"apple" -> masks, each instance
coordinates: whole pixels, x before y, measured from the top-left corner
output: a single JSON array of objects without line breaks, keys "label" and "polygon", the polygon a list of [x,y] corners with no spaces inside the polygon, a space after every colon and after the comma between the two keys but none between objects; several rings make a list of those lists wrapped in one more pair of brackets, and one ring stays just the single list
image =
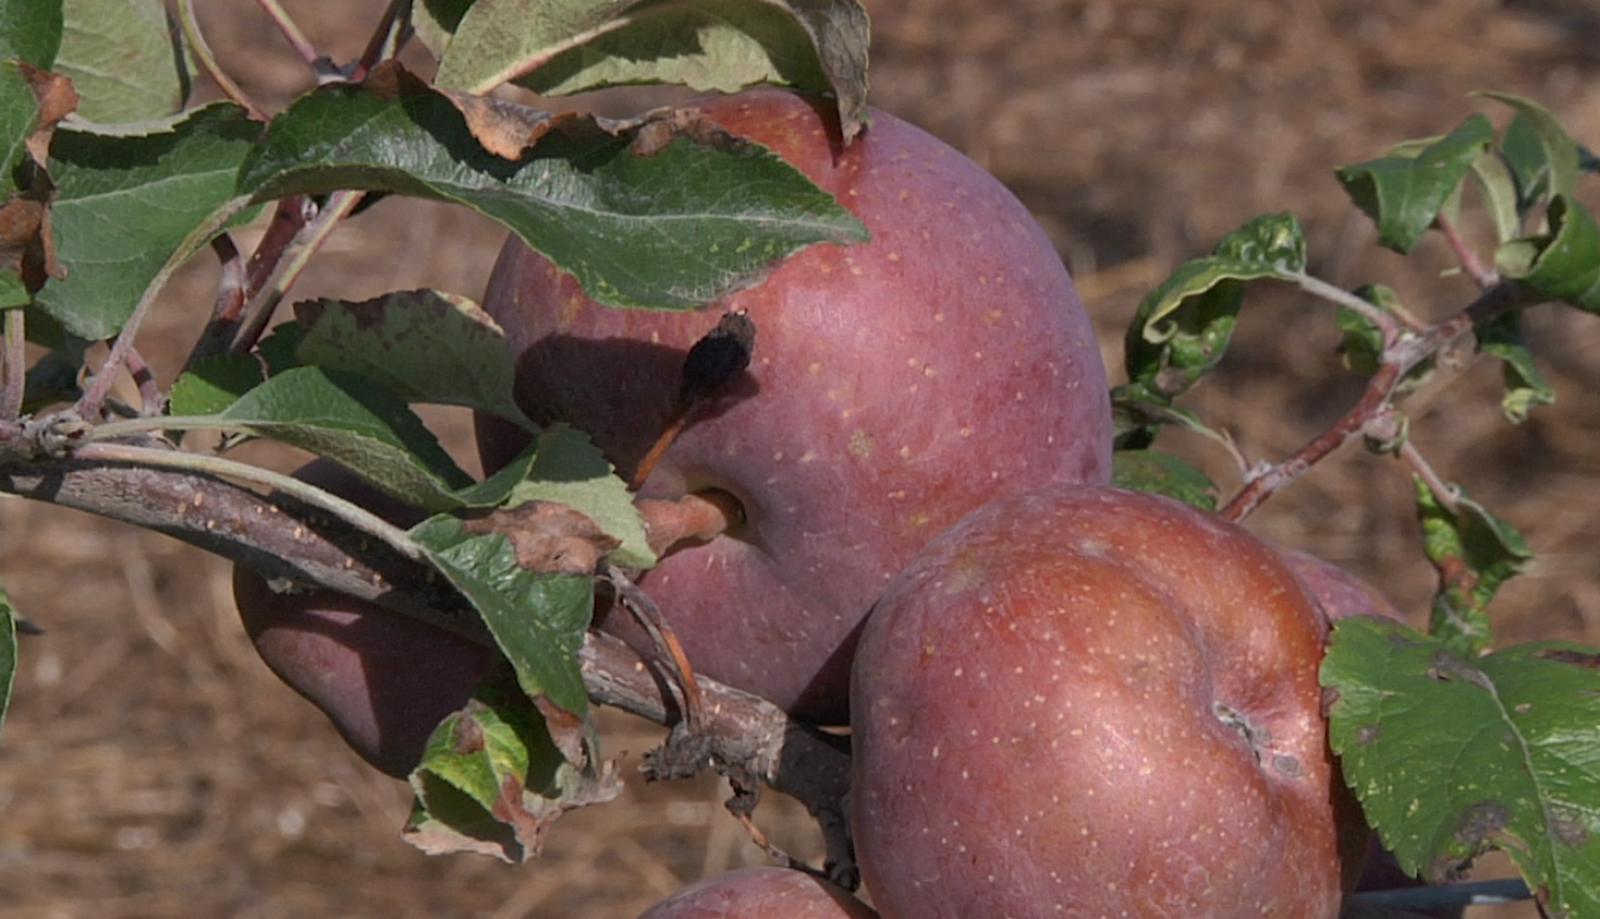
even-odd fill
[{"label": "apple", "polygon": [[640,919],[876,919],[877,914],[863,903],[828,882],[796,870],[773,867],[753,867],[730,872],[691,884],[641,914]]},{"label": "apple", "polygon": [[[489,649],[434,626],[331,591],[275,592],[255,572],[236,566],[234,574],[235,599],[243,624],[259,655],[278,676],[328,716],[347,743],[372,765],[391,775],[403,777],[414,768],[434,727],[448,714],[464,706],[495,657]],[[299,470],[295,476],[352,500],[396,524],[409,525],[421,519],[422,513],[398,502],[330,462],[318,460]]]},{"label": "apple", "polygon": [[866,623],[854,667],[852,822],[864,880],[885,919],[1021,917],[1230,917],[1334,918],[1365,854],[1367,830],[1329,751],[1317,673],[1327,629],[1317,605],[1273,548],[1229,522],[1169,498],[1112,488],[1051,486],[994,499],[931,541],[889,585]]},{"label": "apple", "polygon": [[[860,622],[887,581],[926,541],[989,498],[1021,487],[1056,482],[1105,483],[1110,469],[1110,419],[1105,375],[1094,333],[1059,257],[1028,212],[996,179],[944,143],[885,112],[873,111],[871,127],[847,148],[840,145],[837,119],[827,101],[771,88],[693,102],[689,107],[733,134],[762,142],[834,195],[868,226],[873,239],[857,246],[816,245],[781,262],[764,281],[697,312],[609,309],[589,300],[573,278],[514,239],[506,245],[488,284],[483,305],[505,330],[518,358],[517,395],[523,410],[540,423],[565,421],[588,433],[627,478],[674,415],[684,354],[728,310],[745,310],[757,329],[753,361],[721,396],[702,406],[643,482],[642,495],[656,500],[718,490],[741,507],[728,531],[674,551],[639,581],[661,606],[697,671],[769,699],[801,718],[834,724],[847,720],[849,663]],[[479,418],[479,446],[487,469],[499,468],[524,445],[525,436],[492,418]],[[620,613],[600,622],[647,652],[642,633]]]},{"label": "apple", "polygon": [[1406,617],[1388,598],[1375,588],[1346,569],[1304,551],[1280,546],[1277,551],[1321,606],[1330,622],[1356,615],[1378,616],[1404,622]]}]

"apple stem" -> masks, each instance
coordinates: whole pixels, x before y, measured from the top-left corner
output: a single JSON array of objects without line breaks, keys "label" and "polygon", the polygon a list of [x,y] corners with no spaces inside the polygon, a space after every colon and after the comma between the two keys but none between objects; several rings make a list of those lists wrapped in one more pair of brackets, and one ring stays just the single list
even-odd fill
[{"label": "apple stem", "polygon": [[702,492],[692,493],[678,499],[638,499],[635,504],[645,527],[648,543],[652,552],[660,555],[685,542],[706,542],[742,523],[744,518],[743,507],[733,495],[716,488]]},{"label": "apple stem", "polygon": [[748,367],[753,351],[756,329],[746,310],[741,308],[725,312],[716,326],[693,345],[686,356],[681,373],[677,406],[660,435],[636,467],[630,483],[632,490],[640,490],[659,459],[683,431],[697,406],[724,387]]},{"label": "apple stem", "polygon": [[692,734],[698,732],[705,722],[702,695],[695,673],[677,637],[654,601],[640,589],[615,565],[606,562],[602,569],[603,576],[611,583],[622,606],[649,635],[656,648],[670,664],[671,674],[678,683],[684,698],[684,728]]}]

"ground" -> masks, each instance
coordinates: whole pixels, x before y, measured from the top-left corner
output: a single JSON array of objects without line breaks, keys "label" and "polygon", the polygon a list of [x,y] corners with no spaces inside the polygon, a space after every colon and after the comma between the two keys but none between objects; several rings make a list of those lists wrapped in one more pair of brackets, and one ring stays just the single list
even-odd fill
[{"label": "ground", "polygon": [[[0,914],[15,919],[98,917],[629,917],[690,879],[762,859],[720,809],[714,782],[661,788],[630,781],[630,802],[574,815],[556,829],[544,859],[515,869],[479,857],[426,858],[397,837],[409,801],[403,785],[367,771],[315,712],[266,673],[236,624],[225,564],[155,535],[13,498],[0,502],[0,581],[45,634],[28,639],[0,753]],[[1446,132],[1471,111],[1506,112],[1466,94],[1482,87],[1524,94],[1552,107],[1581,139],[1600,144],[1600,18],[1580,0],[1351,0],[1271,4],[1232,0],[1014,0],[978,4],[936,0],[868,0],[875,26],[872,102],[936,132],[999,175],[1032,207],[1075,273],[1118,380],[1121,332],[1140,296],[1179,261],[1206,252],[1218,236],[1257,212],[1292,209],[1308,227],[1313,271],[1343,286],[1383,280],[1424,315],[1440,316],[1472,296],[1435,244],[1411,265],[1374,247],[1371,227],[1342,199],[1331,169],[1377,155],[1393,140]],[[1443,473],[1519,525],[1541,558],[1500,600],[1502,642],[1557,636],[1600,641],[1600,359],[1600,319],[1548,308],[1534,315],[1529,336],[1562,400],[1515,429],[1498,416],[1496,366],[1473,364],[1447,392],[1433,385],[1409,402],[1414,438]],[[1325,305],[1283,292],[1252,297],[1228,368],[1191,403],[1254,458],[1280,458],[1343,411],[1359,388],[1331,351],[1337,339]],[[1401,470],[1352,446],[1252,517],[1257,533],[1317,552],[1370,578],[1415,617],[1424,615],[1431,587]],[[421,285],[478,294],[502,234],[491,225],[440,207],[389,201],[344,229],[294,295],[364,296]],[[203,5],[208,35],[246,90],[276,108],[311,83],[254,3],[232,0]],[[338,61],[357,55],[381,2],[283,2],[315,44]],[[215,275],[203,265],[181,278],[143,347],[156,362],[181,357]],[[774,800],[760,816],[784,845],[814,856],[817,842],[794,809]],[[606,719],[606,745],[630,770],[657,734],[621,717]],[[1217,450],[1173,439],[1233,488],[1238,480]],[[447,441],[463,447],[468,431],[460,416],[440,417]]]}]

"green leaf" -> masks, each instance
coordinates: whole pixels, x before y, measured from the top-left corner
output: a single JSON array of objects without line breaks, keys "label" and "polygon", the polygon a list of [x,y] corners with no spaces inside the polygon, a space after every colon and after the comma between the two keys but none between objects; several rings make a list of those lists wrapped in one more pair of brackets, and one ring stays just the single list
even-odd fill
[{"label": "green leaf", "polygon": [[275,375],[238,399],[224,411],[212,417],[173,417],[173,428],[226,428],[283,442],[333,460],[397,498],[427,510],[440,511],[462,506],[454,491],[472,483],[401,399],[358,376],[316,367],[299,367]]},{"label": "green leaf", "polygon": [[291,320],[277,324],[256,346],[255,352],[266,364],[268,376],[274,375],[302,365],[297,355],[301,330],[298,322]]},{"label": "green leaf", "polygon": [[411,529],[411,535],[423,548],[437,568],[476,608],[516,673],[519,686],[530,698],[546,697],[561,710],[582,718],[587,708],[587,697],[576,657],[593,611],[593,580],[588,576],[534,572],[519,566],[508,540],[500,534],[472,535],[458,518],[437,515]]},{"label": "green leaf", "polygon": [[300,362],[349,371],[370,378],[408,401],[463,406],[495,414],[534,431],[538,427],[517,407],[514,396],[515,359],[503,331],[478,305],[463,297],[429,289],[392,293],[362,302],[327,299],[298,302],[293,309],[301,330],[297,354]]},{"label": "green leaf", "polygon": [[50,280],[38,293],[37,305],[73,334],[86,339],[102,339],[116,334],[154,278],[170,260],[184,258],[209,242],[211,234],[197,232],[234,203],[234,174],[261,128],[238,107],[224,102],[195,110],[173,126],[171,132],[139,137],[108,136],[63,125],[55,134],[49,167],[60,191],[51,211],[58,258],[70,273],[64,278]]},{"label": "green leaf", "polygon": [[38,98],[17,64],[13,62],[0,62],[0,171],[0,204],[18,189],[14,173],[27,157],[25,142],[37,126],[39,111]]},{"label": "green leaf", "polygon": [[657,560],[650,548],[642,519],[634,502],[635,497],[587,435],[568,426],[557,424],[540,434],[535,446],[535,460],[524,481],[512,491],[511,507],[534,499],[563,503],[589,517],[607,534],[621,541],[622,545],[611,553],[612,560],[623,567],[646,568],[653,566]]},{"label": "green leaf", "polygon": [[1442,643],[1392,621],[1373,617],[1353,617],[1337,622],[1321,672],[1322,683],[1338,693],[1330,715],[1330,742],[1370,821],[1405,870],[1439,882],[1455,877],[1462,865],[1491,846],[1506,851],[1534,890],[1545,892],[1544,914],[1576,917],[1600,915],[1600,727],[1593,711],[1600,692],[1600,651],[1571,643],[1545,642],[1516,646],[1482,658],[1463,659]]},{"label": "green leaf", "polygon": [[1579,146],[1553,114],[1533,101],[1510,93],[1480,90],[1472,95],[1493,99],[1513,107],[1517,112],[1500,139],[1501,152],[1517,181],[1521,208],[1525,211],[1542,201],[1573,194],[1579,167]]},{"label": "green leaf", "polygon": [[1304,236],[1292,214],[1259,215],[1221,239],[1212,255],[1184,263],[1143,300],[1125,336],[1126,367],[1131,381],[1170,399],[1182,394],[1220,361],[1231,339],[1243,295],[1244,282],[1266,278],[1291,279],[1304,270],[1306,260]]},{"label": "green leaf", "polygon": [[846,243],[866,238],[860,222],[797,170],[757,144],[716,146],[678,137],[646,157],[630,150],[631,135],[613,136],[578,122],[555,126],[515,163],[490,154],[472,139],[462,115],[449,100],[403,75],[396,91],[388,94],[347,85],[325,86],[303,97],[272,122],[268,135],[242,168],[239,190],[260,200],[298,192],[317,193],[343,188],[378,189],[464,204],[501,222],[575,276],[591,297],[614,306],[695,307],[754,279],[787,254],[819,241]]},{"label": "green leaf", "polygon": [[15,610],[6,592],[0,587],[0,725],[2,725],[8,708],[17,667],[17,634]]},{"label": "green leaf", "polygon": [[81,98],[77,111],[82,118],[95,122],[116,123],[148,121],[170,115],[182,109],[190,90],[189,61],[161,0],[67,0],[64,6],[65,25],[54,70],[71,79]]},{"label": "green leaf", "polygon": [[63,0],[0,0],[0,60],[20,60],[43,70],[52,69],[61,44],[64,24]]},{"label": "green leaf", "polygon": [[[590,754],[575,765],[552,738],[549,726],[528,699],[501,692],[494,686],[479,688],[471,704],[445,719],[430,737],[420,764],[409,778],[417,799],[404,836],[430,855],[466,851],[494,855],[515,864],[536,855],[548,826],[569,809],[614,799],[622,787],[611,768],[596,769],[592,738],[582,739]],[[568,734],[588,733],[580,724],[566,730]]]},{"label": "green leaf", "polygon": [[1503,156],[1483,156],[1474,161],[1470,175],[1479,189],[1485,211],[1493,228],[1497,242],[1503,243],[1515,237],[1521,232],[1524,211],[1519,202],[1517,181]]},{"label": "green leaf", "polygon": [[774,83],[837,97],[848,138],[864,117],[869,30],[866,12],[857,0],[705,0],[693,4],[642,0],[621,4],[607,0],[492,0],[475,4],[461,18],[440,63],[437,86],[481,95],[510,79],[543,95],[563,95],[610,86],[646,82],[678,83],[702,91],[733,92],[756,83]]},{"label": "green leaf", "polygon": [[1112,486],[1165,495],[1209,511],[1215,511],[1217,486],[1205,474],[1188,462],[1174,455],[1148,450],[1118,450],[1113,453]]},{"label": "green leaf", "polygon": [[[1361,312],[1341,305],[1335,312],[1336,325],[1344,334],[1338,349],[1346,367],[1363,376],[1371,376],[1380,366],[1384,349],[1383,334],[1380,328]],[[1385,285],[1373,284],[1358,288],[1352,292],[1384,312],[1393,313],[1403,306],[1397,293]],[[1429,379],[1436,367],[1436,361],[1431,357],[1417,363],[1396,385],[1396,393],[1404,393],[1413,390]]]},{"label": "green leaf", "polygon": [[1215,441],[1231,449],[1231,441],[1227,434],[1208,427],[1192,411],[1171,404],[1170,398],[1163,393],[1149,390],[1143,383],[1132,383],[1114,387],[1111,392],[1114,438],[1113,443],[1115,451],[1134,451],[1147,449],[1160,427],[1176,427]]},{"label": "green leaf", "polygon": [[1487,117],[1475,113],[1448,135],[1413,153],[1401,146],[1401,153],[1339,168],[1336,173],[1347,194],[1377,224],[1380,244],[1402,253],[1409,252],[1429,228],[1475,162],[1488,152],[1496,137]]},{"label": "green leaf", "polygon": [[1533,406],[1554,403],[1555,393],[1552,387],[1544,380],[1535,363],[1531,352],[1523,342],[1519,313],[1508,313],[1488,322],[1479,323],[1476,327],[1478,350],[1498,358],[1504,362],[1503,373],[1505,393],[1502,399],[1502,411],[1511,423],[1522,423]]},{"label": "green leaf", "polygon": [[1457,486],[1448,508],[1419,477],[1415,483],[1417,511],[1422,528],[1425,553],[1440,574],[1440,584],[1432,606],[1429,632],[1459,656],[1471,659],[1493,645],[1487,609],[1489,603],[1505,581],[1524,570],[1534,555],[1518,531],[1472,500]]},{"label": "green leaf", "polygon": [[216,355],[196,362],[187,368],[173,384],[169,397],[169,412],[175,415],[208,415],[222,412],[232,405],[248,391],[264,382],[265,376],[261,360],[253,355]]},{"label": "green leaf", "polygon": [[21,273],[11,266],[0,266],[0,310],[14,309],[26,306],[30,302],[31,294],[22,278]]},{"label": "green leaf", "polygon": [[1549,234],[1518,239],[1501,246],[1496,255],[1496,268],[1505,276],[1519,281],[1525,288],[1544,298],[1563,301],[1587,312],[1600,313],[1600,227],[1586,208],[1574,198],[1562,195],[1549,202],[1547,216],[1551,230]]}]

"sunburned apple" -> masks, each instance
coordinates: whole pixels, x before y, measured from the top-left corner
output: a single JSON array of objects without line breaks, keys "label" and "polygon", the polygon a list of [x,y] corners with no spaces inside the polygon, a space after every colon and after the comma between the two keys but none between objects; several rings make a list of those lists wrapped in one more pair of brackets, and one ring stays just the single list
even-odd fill
[{"label": "sunburned apple", "polygon": [[[742,506],[737,525],[724,534],[671,554],[642,578],[698,670],[814,720],[840,723],[847,717],[849,660],[860,621],[886,582],[919,547],[966,512],[999,493],[1052,482],[1103,482],[1108,478],[1110,423],[1105,375],[1091,327],[1056,251],[1025,209],[997,180],[944,143],[887,113],[873,111],[871,127],[849,147],[841,147],[836,116],[825,101],[772,89],[704,100],[690,107],[733,134],[764,143],[841,200],[873,233],[869,244],[813,246],[782,262],[765,281],[703,311],[685,313],[608,309],[588,299],[572,278],[513,239],[503,252],[485,295],[485,307],[505,329],[519,356],[518,401],[539,422],[566,421],[587,432],[630,478],[677,408],[684,353],[729,310],[746,310],[757,331],[753,362],[722,396],[701,407],[643,484],[646,497],[671,498],[707,490],[726,492]],[[497,468],[520,448],[524,437],[491,419],[480,419],[479,443],[487,468]],[[618,614],[602,624],[639,644],[639,630]]]},{"label": "sunburned apple", "polygon": [[888,587],[868,621],[855,662],[853,825],[865,881],[885,919],[967,919],[1056,917],[1333,919],[1365,853],[1366,829],[1330,755],[1317,673],[1327,628],[1317,605],[1271,547],[1222,519],[1166,498],[1107,487],[1042,488],[990,502],[933,540]]},{"label": "sunburned apple", "polygon": [[876,919],[877,914],[863,903],[825,881],[795,870],[772,867],[756,867],[738,870],[704,880],[688,886],[643,913],[638,919]]}]

